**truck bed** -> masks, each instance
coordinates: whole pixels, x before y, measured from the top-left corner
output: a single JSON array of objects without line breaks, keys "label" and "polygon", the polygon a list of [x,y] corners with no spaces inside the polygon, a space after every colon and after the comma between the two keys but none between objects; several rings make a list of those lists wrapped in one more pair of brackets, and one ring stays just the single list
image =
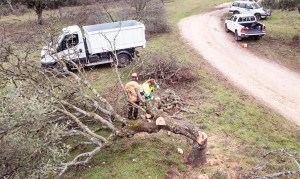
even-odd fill
[{"label": "truck bed", "polygon": [[91,25],[87,26],[83,26],[84,33],[89,53],[94,54],[115,50],[126,49],[130,48],[141,47],[145,48],[146,43],[145,36],[145,26],[141,23],[137,21],[133,20],[129,20],[127,21],[123,21],[110,23]]},{"label": "truck bed", "polygon": [[250,23],[238,23],[241,25],[245,27],[245,35],[250,36],[254,36],[266,34],[265,33],[263,30],[263,25],[260,23],[256,22],[252,22]]}]

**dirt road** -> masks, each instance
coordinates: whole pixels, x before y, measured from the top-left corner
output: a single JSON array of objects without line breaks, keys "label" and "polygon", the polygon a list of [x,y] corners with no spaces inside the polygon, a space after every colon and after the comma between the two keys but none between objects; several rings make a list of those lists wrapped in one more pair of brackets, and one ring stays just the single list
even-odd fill
[{"label": "dirt road", "polygon": [[183,38],[203,56],[210,64],[221,72],[231,82],[249,94],[260,100],[280,114],[300,126],[300,74],[291,71],[286,68],[274,63],[267,59],[260,58],[251,53],[247,49],[241,47],[241,43],[235,42],[233,33],[226,33],[223,26],[224,22],[220,23],[222,15],[228,12],[228,8],[216,10],[209,13],[188,17],[183,19],[179,22],[179,26]]}]

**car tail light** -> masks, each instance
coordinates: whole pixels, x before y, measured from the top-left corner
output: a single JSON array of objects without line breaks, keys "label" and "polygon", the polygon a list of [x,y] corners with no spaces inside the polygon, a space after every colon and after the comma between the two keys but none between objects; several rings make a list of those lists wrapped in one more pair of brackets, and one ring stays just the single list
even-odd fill
[{"label": "car tail light", "polygon": [[245,31],[245,29],[243,27],[241,30],[241,33],[244,33]]},{"label": "car tail light", "polygon": [[263,30],[265,31],[266,30],[266,26],[263,26]]}]

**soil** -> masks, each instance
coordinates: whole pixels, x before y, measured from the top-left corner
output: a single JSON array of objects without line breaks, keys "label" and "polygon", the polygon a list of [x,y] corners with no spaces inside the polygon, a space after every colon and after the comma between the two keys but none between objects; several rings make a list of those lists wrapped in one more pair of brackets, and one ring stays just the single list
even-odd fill
[{"label": "soil", "polygon": [[253,53],[248,49],[242,47],[243,41],[237,42],[234,39],[234,33],[225,33],[223,15],[228,12],[229,9],[225,6],[226,8],[215,10],[209,13],[192,16],[182,19],[179,23],[181,34],[185,41],[198,51],[201,56],[206,60],[215,68],[221,72],[230,82],[263,103],[300,127],[300,73],[292,71],[264,57],[259,56]]}]

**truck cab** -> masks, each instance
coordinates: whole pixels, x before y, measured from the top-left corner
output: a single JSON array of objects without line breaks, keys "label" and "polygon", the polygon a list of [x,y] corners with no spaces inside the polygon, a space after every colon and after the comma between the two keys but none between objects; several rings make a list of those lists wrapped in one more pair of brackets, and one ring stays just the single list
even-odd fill
[{"label": "truck cab", "polygon": [[57,62],[57,58],[60,58],[64,60],[69,61],[74,59],[78,59],[79,61],[83,63],[87,63],[83,36],[79,27],[75,25],[73,25],[63,29],[58,37],[55,44],[51,43],[47,46],[43,47],[41,53],[41,61],[42,67],[50,67],[54,66]]}]

